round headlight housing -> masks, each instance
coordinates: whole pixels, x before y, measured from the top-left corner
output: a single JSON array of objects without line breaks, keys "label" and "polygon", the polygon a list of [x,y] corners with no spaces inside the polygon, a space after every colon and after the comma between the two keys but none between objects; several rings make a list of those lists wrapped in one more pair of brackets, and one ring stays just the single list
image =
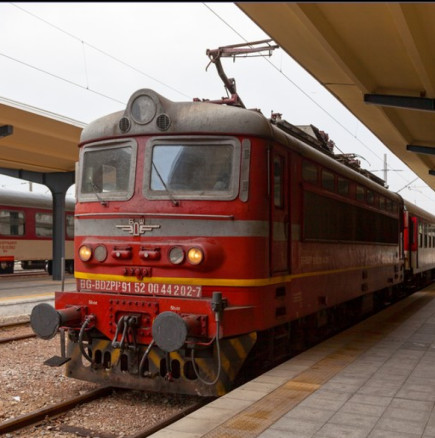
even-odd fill
[{"label": "round headlight housing", "polygon": [[94,256],[97,261],[102,262],[107,258],[108,251],[107,253],[107,249],[104,245],[100,245],[96,247],[94,251]]},{"label": "round headlight housing", "polygon": [[198,265],[199,264],[203,261],[204,257],[204,253],[203,253],[202,249],[195,247],[188,249],[187,256],[188,262],[194,265]]},{"label": "round headlight housing", "polygon": [[79,249],[79,257],[82,261],[86,262],[90,260],[92,256],[92,250],[89,246],[85,245],[82,245]]},{"label": "round headlight housing", "polygon": [[156,104],[152,96],[145,94],[139,94],[133,101],[131,105],[131,114],[134,121],[139,124],[146,124],[150,122],[154,117],[157,111]]},{"label": "round headlight housing", "polygon": [[180,247],[174,247],[170,249],[169,254],[169,260],[174,264],[179,264],[183,262],[184,258],[184,252],[182,248]]}]

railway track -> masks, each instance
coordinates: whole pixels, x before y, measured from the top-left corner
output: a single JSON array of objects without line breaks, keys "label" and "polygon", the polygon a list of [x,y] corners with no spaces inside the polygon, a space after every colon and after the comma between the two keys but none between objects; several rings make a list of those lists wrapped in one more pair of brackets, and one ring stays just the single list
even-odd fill
[{"label": "railway track", "polygon": [[113,388],[109,387],[104,387],[98,389],[56,404],[52,406],[34,411],[6,421],[0,424],[0,434],[9,433],[40,422],[47,418],[53,417],[69,411],[79,404],[88,402],[111,394]]},{"label": "railway track", "polygon": [[10,322],[0,323],[0,329],[5,328],[9,328],[20,327],[25,326],[29,324],[29,321],[12,321]]},{"label": "railway track", "polygon": [[6,337],[0,337],[0,344],[12,342],[22,340],[36,337],[37,336],[33,333],[28,333],[30,334],[14,335],[16,336]]},{"label": "railway track", "polygon": [[25,270],[21,271],[17,271],[12,274],[2,274],[1,273],[0,278],[15,279],[17,279],[27,277],[44,277],[44,276],[48,277],[48,273],[46,271],[40,270],[29,270],[23,271]]},{"label": "railway track", "polygon": [[[4,333],[0,332],[0,344],[2,344],[36,337],[35,333],[30,331],[30,327],[28,321],[23,322],[12,322],[0,324],[0,330],[5,329]],[[24,328],[27,326],[30,332],[28,333],[13,334],[12,336],[5,336],[9,331],[13,331],[16,328]]]},{"label": "railway track", "polygon": [[[110,396],[115,389],[111,387],[103,387],[88,392],[84,394],[53,405],[49,407],[37,410],[6,421],[0,424],[0,435],[13,432],[30,426],[35,425],[66,413],[73,409],[77,406],[91,401]],[[209,399],[204,399],[188,407],[151,427],[147,428],[129,436],[129,438],[145,438],[200,408],[211,401]],[[78,434],[83,437],[88,437],[97,436],[101,438],[117,438],[112,434],[99,431],[91,430],[81,427],[66,425],[60,425],[57,429],[63,432]]]}]

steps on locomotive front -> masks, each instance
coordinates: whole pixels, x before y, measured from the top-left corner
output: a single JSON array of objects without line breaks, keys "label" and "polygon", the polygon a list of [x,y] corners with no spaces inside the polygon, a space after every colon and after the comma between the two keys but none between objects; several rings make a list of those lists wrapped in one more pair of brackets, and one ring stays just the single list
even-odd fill
[{"label": "steps on locomotive front", "polygon": [[280,437],[293,438],[328,438],[345,436],[363,438],[435,438],[435,284],[414,294],[347,330],[327,340],[286,362],[151,436],[155,438],[225,438],[276,438]]}]

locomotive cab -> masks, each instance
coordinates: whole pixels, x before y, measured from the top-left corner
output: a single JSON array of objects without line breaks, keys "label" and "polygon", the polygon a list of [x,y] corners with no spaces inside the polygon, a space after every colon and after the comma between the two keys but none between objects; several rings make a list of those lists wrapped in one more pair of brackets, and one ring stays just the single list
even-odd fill
[{"label": "locomotive cab", "polygon": [[[262,220],[268,213],[263,203],[253,206],[248,203],[251,142],[247,135],[227,134],[240,130],[240,112],[247,131],[260,122],[260,130],[268,123],[259,113],[205,103],[172,103],[151,90],[139,90],[131,98],[125,111],[96,121],[83,131],[79,162],[75,231],[77,292],[56,292],[56,313],[40,307],[34,309],[34,330],[41,337],[50,338],[61,326],[68,331],[68,352],[67,375],[104,383],[109,368],[113,385],[218,396],[230,389],[240,368],[256,340],[256,306],[246,304],[237,291],[245,289],[246,278],[265,275],[267,265],[245,263],[251,251],[262,254],[267,247],[267,233],[263,222],[248,220],[249,210],[259,210]],[[199,127],[198,117],[205,105],[216,126],[214,133]],[[71,305],[75,309],[74,318],[69,318]],[[43,328],[42,320],[52,321]],[[227,279],[234,278],[235,288]],[[228,119],[228,111],[235,114]]]}]

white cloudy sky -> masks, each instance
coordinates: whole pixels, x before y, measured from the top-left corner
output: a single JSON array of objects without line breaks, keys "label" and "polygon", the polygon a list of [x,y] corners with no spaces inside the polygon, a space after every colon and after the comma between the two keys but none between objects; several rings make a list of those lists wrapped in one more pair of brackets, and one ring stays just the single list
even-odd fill
[{"label": "white cloudy sky", "polygon": [[[130,2],[14,3],[0,2],[0,97],[31,105],[85,123],[109,113],[123,109],[130,95],[139,88],[151,88],[172,100],[187,101],[196,97],[214,99],[225,96],[224,88],[213,64],[206,70],[209,61],[205,51],[227,45],[261,40],[269,37],[232,3],[166,3]],[[225,74],[236,79],[238,91],[247,108],[260,108],[265,116],[270,116],[272,111],[282,113],[285,119],[295,125],[314,125],[328,133],[337,145],[336,153],[357,153],[363,167],[382,177],[384,154],[388,154],[388,186],[410,201],[435,214],[435,198],[432,191],[384,146],[354,117],[280,48],[267,58],[223,59]],[[7,186],[19,190],[28,190],[28,184],[6,177],[0,177],[0,188]],[[33,190],[46,191],[44,187],[33,185]]]}]

